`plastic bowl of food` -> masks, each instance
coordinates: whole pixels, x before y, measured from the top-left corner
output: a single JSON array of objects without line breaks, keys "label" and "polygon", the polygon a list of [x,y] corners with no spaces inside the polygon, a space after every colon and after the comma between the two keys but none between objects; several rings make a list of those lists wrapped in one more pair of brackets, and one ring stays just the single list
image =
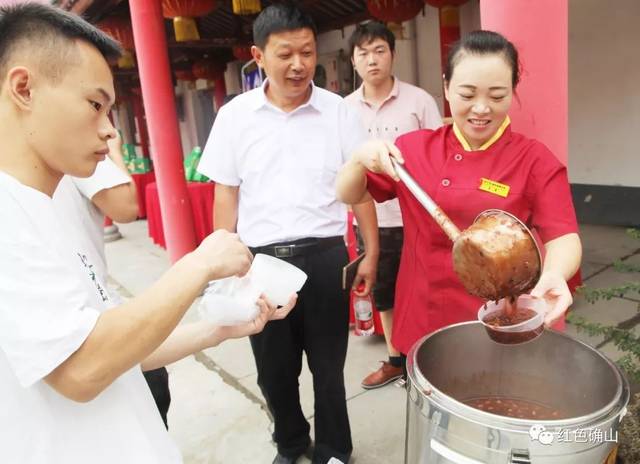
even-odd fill
[{"label": "plastic bowl of food", "polygon": [[490,338],[497,343],[506,344],[518,344],[530,341],[538,337],[544,331],[544,318],[549,306],[544,299],[534,297],[530,295],[520,295],[514,303],[508,306],[508,299],[503,299],[496,302],[488,302],[478,310],[478,319],[484,326]]}]

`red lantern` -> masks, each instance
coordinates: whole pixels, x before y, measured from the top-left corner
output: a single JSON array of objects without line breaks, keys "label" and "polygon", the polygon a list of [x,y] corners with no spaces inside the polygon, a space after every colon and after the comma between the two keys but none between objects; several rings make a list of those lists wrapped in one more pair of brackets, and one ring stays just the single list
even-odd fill
[{"label": "red lantern", "polygon": [[135,61],[133,53],[132,53],[135,48],[133,34],[131,24],[128,18],[121,16],[111,16],[106,18],[97,24],[98,28],[120,43],[124,50],[124,52],[118,60],[118,67],[122,69],[133,69],[135,66]]},{"label": "red lantern", "polygon": [[206,15],[215,9],[216,4],[216,0],[162,0],[163,15],[167,18],[173,18],[174,30],[177,42],[200,40],[200,38],[194,18]]},{"label": "red lantern", "polygon": [[215,9],[216,4],[216,0],[162,0],[162,4],[163,14],[165,18],[186,17],[198,17],[206,15]]},{"label": "red lantern", "polygon": [[466,3],[467,0],[424,0],[425,3],[429,5],[437,8],[441,8],[447,6],[459,6],[465,3]]},{"label": "red lantern", "polygon": [[193,73],[191,69],[183,69],[179,70],[175,70],[174,73],[177,80],[179,80],[189,82],[195,82],[196,78]]},{"label": "red lantern", "polygon": [[233,54],[236,59],[242,61],[249,61],[253,59],[251,51],[251,46],[247,45],[246,46],[239,45],[232,47]]},{"label": "red lantern", "polygon": [[407,21],[415,17],[422,9],[424,4],[423,0],[366,0],[367,8],[370,14],[375,18],[383,22],[400,23]]},{"label": "red lantern", "polygon": [[233,0],[232,5],[233,13],[239,15],[250,15],[259,13],[261,10],[261,0]]},{"label": "red lantern", "polygon": [[121,16],[110,16],[101,21],[97,24],[98,28],[120,43],[125,50],[134,50],[134,40],[130,21],[126,18]]},{"label": "red lantern", "polygon": [[195,62],[192,67],[192,72],[195,78],[199,79],[212,80],[216,80],[224,76],[224,72],[225,66],[213,61],[209,59],[202,59]]}]

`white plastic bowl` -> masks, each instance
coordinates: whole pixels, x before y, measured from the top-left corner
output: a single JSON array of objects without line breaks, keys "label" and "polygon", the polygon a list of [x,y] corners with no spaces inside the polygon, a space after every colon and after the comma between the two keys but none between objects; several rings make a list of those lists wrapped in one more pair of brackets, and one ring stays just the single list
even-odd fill
[{"label": "white plastic bowl", "polygon": [[533,317],[517,324],[505,326],[496,326],[485,323],[485,319],[493,314],[504,311],[505,307],[505,299],[502,299],[497,302],[488,302],[479,308],[478,313],[478,319],[484,326],[491,339],[499,343],[508,344],[514,344],[523,343],[537,338],[543,331],[544,318],[548,308],[548,305],[544,299],[534,297],[530,295],[520,295],[517,300],[516,307],[531,309],[537,313]]},{"label": "white plastic bowl", "polygon": [[202,317],[216,324],[223,325],[233,325],[249,321],[255,318],[259,311],[257,301],[263,289],[255,285],[248,276],[242,278],[232,277],[210,282],[201,300],[199,310]]},{"label": "white plastic bowl", "polygon": [[306,281],[308,275],[295,266],[283,260],[264,254],[255,254],[253,262],[249,274],[252,283],[257,287],[261,288],[268,300],[273,304],[281,306],[286,305],[292,295],[300,290]]},{"label": "white plastic bowl", "polygon": [[241,278],[231,277],[210,282],[201,300],[199,309],[201,317],[205,319],[220,325],[232,325],[250,321],[256,317],[259,311],[257,301],[261,294],[265,295],[272,305],[285,306],[292,295],[300,290],[307,279],[307,275],[297,267],[277,258],[262,254],[257,254],[247,275]]}]

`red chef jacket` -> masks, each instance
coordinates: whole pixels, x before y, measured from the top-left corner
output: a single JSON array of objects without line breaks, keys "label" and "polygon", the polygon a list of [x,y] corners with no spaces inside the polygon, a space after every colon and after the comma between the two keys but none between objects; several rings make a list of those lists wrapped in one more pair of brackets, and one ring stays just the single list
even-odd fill
[{"label": "red chef jacket", "polygon": [[[508,125],[496,141],[483,151],[465,151],[450,124],[435,130],[420,130],[400,136],[395,143],[403,154],[406,169],[461,230],[466,229],[480,212],[487,209],[498,208],[513,214],[537,232],[544,243],[566,234],[577,232],[578,228],[565,166],[541,143],[511,131]],[[368,172],[367,177],[367,188],[376,201],[381,202],[398,196],[404,224],[404,241],[397,283],[392,343],[401,352],[406,354],[417,340],[427,334],[451,324],[477,319],[477,310],[484,301],[467,293],[453,270],[451,251],[452,243],[442,230],[402,183],[397,183],[387,176]]]}]

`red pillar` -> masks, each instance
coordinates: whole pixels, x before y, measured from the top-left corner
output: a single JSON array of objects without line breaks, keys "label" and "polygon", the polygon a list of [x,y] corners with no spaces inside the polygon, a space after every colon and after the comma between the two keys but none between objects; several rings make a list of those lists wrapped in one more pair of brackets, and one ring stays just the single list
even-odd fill
[{"label": "red pillar", "polygon": [[[441,59],[441,67],[443,74],[446,67],[447,60],[449,49],[454,43],[460,39],[460,31],[459,10],[458,6],[452,5],[446,5],[439,8],[440,39]],[[451,114],[448,102],[444,98],[444,116],[448,118]]]},{"label": "red pillar", "polygon": [[182,152],[167,47],[163,15],[160,0],[136,0],[129,3],[136,48],[142,92],[150,139],[154,152],[155,171],[164,230],[170,260],[174,262],[195,248],[196,243],[192,213],[190,206],[184,172]]},{"label": "red pillar", "polygon": [[224,103],[224,99],[226,95],[226,86],[224,76],[217,78],[214,82],[214,99],[216,113]]},{"label": "red pillar", "polygon": [[481,0],[480,4],[482,28],[500,32],[513,42],[518,49],[522,66],[521,82],[518,87],[517,92],[520,102],[515,99],[510,112],[514,130],[541,141],[547,145],[560,161],[566,164],[568,157],[568,7],[567,0]]},{"label": "red pillar", "polygon": [[147,126],[142,97],[136,92],[132,92],[132,104],[134,116],[139,133],[141,149],[145,157],[150,158]]},{"label": "red pillar", "polygon": [[[510,113],[514,130],[545,143],[560,161],[567,165],[568,158],[568,0],[480,0],[482,28],[500,32],[513,42],[518,49],[522,66],[521,81],[517,89],[518,99],[514,100]],[[568,283],[572,290],[581,283],[581,275],[579,271]]]}]

